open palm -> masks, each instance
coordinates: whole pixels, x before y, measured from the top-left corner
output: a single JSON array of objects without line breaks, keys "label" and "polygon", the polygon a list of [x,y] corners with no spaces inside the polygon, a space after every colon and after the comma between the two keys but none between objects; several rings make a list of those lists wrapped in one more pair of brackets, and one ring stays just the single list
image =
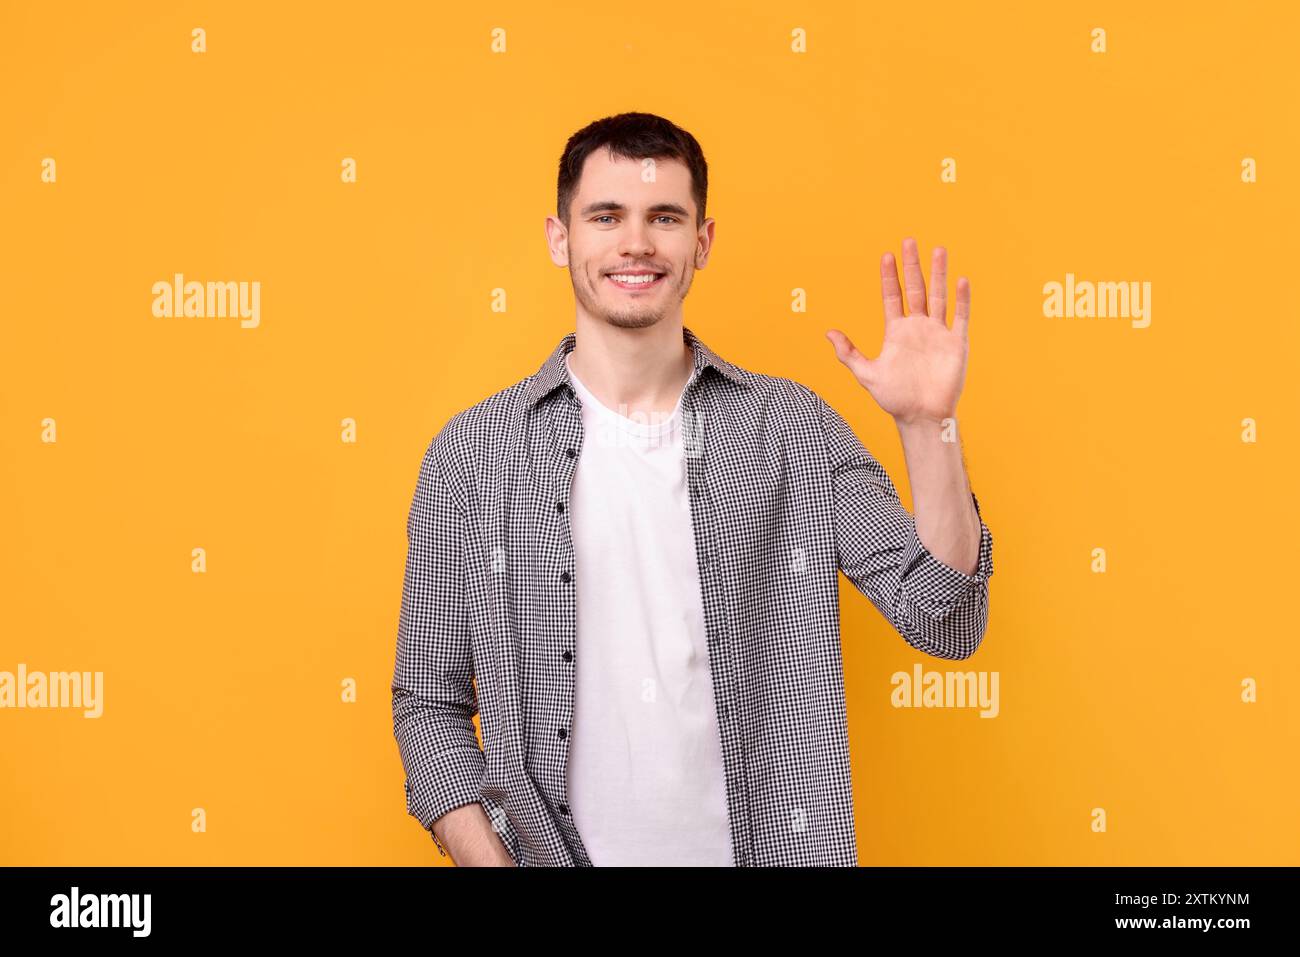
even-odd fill
[{"label": "open palm", "polygon": [[939,422],[956,414],[957,401],[963,388],[967,361],[970,300],[970,285],[965,276],[958,279],[952,328],[948,326],[946,316],[947,270],[946,251],[942,246],[934,248],[928,301],[915,239],[903,240],[904,277],[908,314],[903,313],[903,297],[892,252],[884,254],[881,261],[881,279],[885,321],[884,338],[879,356],[868,360],[842,331],[833,329],[826,332],[838,357],[885,411],[903,425],[923,421]]}]

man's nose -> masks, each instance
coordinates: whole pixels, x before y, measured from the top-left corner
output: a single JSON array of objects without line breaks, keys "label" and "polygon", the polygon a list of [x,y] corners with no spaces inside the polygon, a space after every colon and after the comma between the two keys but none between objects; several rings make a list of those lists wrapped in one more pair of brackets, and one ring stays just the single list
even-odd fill
[{"label": "man's nose", "polygon": [[654,248],[647,225],[643,223],[629,223],[621,232],[619,246],[621,254],[628,257],[648,256],[653,254]]}]

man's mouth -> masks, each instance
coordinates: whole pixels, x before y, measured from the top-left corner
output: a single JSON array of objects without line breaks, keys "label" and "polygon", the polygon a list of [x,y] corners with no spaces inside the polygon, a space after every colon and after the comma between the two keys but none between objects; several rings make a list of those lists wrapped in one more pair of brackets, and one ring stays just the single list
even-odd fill
[{"label": "man's mouth", "polygon": [[635,271],[627,273],[613,273],[605,275],[606,280],[611,282],[614,286],[622,290],[634,293],[656,288],[659,282],[664,278],[665,274],[656,272],[644,271]]}]

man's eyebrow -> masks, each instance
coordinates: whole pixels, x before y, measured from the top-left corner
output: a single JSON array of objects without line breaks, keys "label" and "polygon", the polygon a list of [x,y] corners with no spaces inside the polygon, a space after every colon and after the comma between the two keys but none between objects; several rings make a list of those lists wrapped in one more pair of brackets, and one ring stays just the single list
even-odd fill
[{"label": "man's eyebrow", "polygon": [[[580,215],[587,216],[597,212],[627,212],[627,206],[615,201],[606,200],[590,203],[582,209]],[[647,208],[648,212],[657,214],[664,213],[673,213],[684,218],[688,216],[688,210],[676,203],[657,203]]]}]

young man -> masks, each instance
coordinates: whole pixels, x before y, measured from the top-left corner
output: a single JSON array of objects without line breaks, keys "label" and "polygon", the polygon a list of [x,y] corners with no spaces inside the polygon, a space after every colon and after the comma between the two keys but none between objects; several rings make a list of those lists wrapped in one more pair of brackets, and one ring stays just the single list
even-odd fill
[{"label": "young man", "polygon": [[[959,278],[953,326],[947,326],[945,250],[934,250],[928,301],[915,242],[904,240],[907,317],[892,254],[881,257],[886,337],[879,357],[867,360],[839,330],[827,332],[838,357],[898,425],[917,515],[905,511],[889,476],[840,416],[811,390],[793,380],[750,372],[721,359],[683,324],[683,300],[711,251],[715,220],[704,218],[708,169],[695,137],[658,116],[630,112],[595,122],[570,138],[560,163],[557,213],[545,222],[551,258],[570,271],[577,321],[537,372],[450,418],[425,451],[411,509],[393,694],[394,728],[406,774],[407,808],[459,865],[857,865],[839,629],[838,570],[868,597],[910,645],[936,658],[965,659],[980,646],[987,622],[993,542],[968,481],[953,427],[966,364],[970,285]],[[482,749],[471,719],[480,714]]]}]

